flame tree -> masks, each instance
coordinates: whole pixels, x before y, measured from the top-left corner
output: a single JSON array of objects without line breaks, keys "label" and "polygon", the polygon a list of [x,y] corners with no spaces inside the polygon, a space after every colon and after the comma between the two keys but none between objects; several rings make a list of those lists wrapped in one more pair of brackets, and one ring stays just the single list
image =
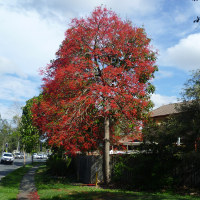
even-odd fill
[{"label": "flame tree", "polygon": [[108,183],[110,179],[109,174],[109,154],[110,140],[114,137],[117,126],[124,133],[138,134],[139,131],[147,115],[148,110],[151,106],[150,95],[154,90],[154,88],[149,81],[157,68],[155,65],[156,53],[150,45],[150,40],[147,36],[143,28],[133,27],[130,21],[123,21],[112,11],[102,7],[97,7],[88,18],[73,19],[65,34],[65,38],[56,54],[57,58],[50,63],[43,71],[43,98],[39,103],[35,103],[33,107],[34,120],[37,125],[47,137],[50,145],[64,148],[67,153],[74,153],[97,149],[100,143],[104,143],[104,160],[105,182]]}]

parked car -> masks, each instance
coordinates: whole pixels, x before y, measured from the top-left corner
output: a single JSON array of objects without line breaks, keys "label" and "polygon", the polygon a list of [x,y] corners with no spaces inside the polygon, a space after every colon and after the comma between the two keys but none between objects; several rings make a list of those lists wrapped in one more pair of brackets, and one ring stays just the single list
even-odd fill
[{"label": "parked car", "polygon": [[43,159],[43,155],[42,154],[38,154],[37,157],[37,159]]},{"label": "parked car", "polygon": [[4,153],[3,154],[1,158],[1,162],[2,164],[5,163],[13,164],[14,158],[12,153],[6,153],[8,152]]},{"label": "parked car", "polygon": [[34,153],[33,156],[33,158],[37,158],[37,153]]},{"label": "parked car", "polygon": [[24,157],[20,154],[22,153],[15,153],[14,156],[15,159],[22,159]]},{"label": "parked car", "polygon": [[24,156],[24,153],[21,153],[21,157],[23,160]]},{"label": "parked car", "polygon": [[47,154],[43,154],[43,158],[46,159],[47,159]]},{"label": "parked car", "polygon": [[122,151],[116,150],[117,151],[110,150],[109,154],[126,154],[127,152],[126,151]]}]

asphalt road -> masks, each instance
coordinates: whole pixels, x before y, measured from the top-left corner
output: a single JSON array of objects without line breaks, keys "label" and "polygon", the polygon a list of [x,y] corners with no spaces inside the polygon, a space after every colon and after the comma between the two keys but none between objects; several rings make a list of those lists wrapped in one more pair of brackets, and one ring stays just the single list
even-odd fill
[{"label": "asphalt road", "polygon": [[[13,165],[7,164],[0,164],[0,181],[1,179],[1,178],[7,175],[7,174],[20,167],[23,166],[24,162],[24,159],[15,159]],[[30,157],[26,159],[26,164],[27,164],[31,163],[31,159]],[[38,159],[36,160],[34,158],[34,161],[39,161],[40,162],[44,161],[43,159],[39,160]]]}]

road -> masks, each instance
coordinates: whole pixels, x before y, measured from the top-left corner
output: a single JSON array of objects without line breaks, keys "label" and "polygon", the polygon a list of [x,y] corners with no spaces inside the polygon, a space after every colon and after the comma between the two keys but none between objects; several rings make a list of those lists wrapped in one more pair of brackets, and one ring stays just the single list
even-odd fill
[{"label": "road", "polygon": [[[20,167],[23,166],[24,162],[24,159],[15,159],[13,165],[7,164],[0,164],[0,181],[1,179],[1,178],[7,175],[7,174]],[[26,159],[26,164],[27,164],[31,163],[31,159],[30,157]],[[43,161],[43,159],[41,160],[36,160],[39,161]]]}]

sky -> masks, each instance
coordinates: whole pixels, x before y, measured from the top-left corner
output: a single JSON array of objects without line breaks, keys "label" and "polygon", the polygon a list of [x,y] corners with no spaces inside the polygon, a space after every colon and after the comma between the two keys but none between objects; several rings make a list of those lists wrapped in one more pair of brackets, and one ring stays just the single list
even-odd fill
[{"label": "sky", "polygon": [[19,107],[24,106],[26,101],[40,93],[42,84],[40,70],[50,63],[50,60],[55,59],[55,54],[64,39],[64,34],[73,18],[79,18],[89,16],[95,7],[103,5],[117,13],[122,20],[128,20],[132,21],[133,26],[145,28],[147,35],[151,40],[152,48],[158,52],[157,64],[159,69],[152,81],[156,88],[155,92],[151,98],[154,103],[156,108],[165,104],[177,102],[181,96],[180,94],[185,82],[191,77],[191,71],[200,68],[200,24],[193,23],[193,20],[200,15],[200,1],[184,0],[100,0],[4,0],[0,0],[0,113],[2,118],[11,120],[13,115],[20,112]]}]

